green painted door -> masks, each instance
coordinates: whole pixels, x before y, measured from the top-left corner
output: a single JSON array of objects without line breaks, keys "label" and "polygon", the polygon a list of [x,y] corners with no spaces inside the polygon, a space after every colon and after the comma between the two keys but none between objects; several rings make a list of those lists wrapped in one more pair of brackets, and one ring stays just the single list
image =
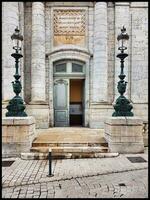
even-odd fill
[{"label": "green painted door", "polygon": [[54,81],[54,117],[55,127],[64,127],[69,126],[69,80],[65,79],[58,79]]}]

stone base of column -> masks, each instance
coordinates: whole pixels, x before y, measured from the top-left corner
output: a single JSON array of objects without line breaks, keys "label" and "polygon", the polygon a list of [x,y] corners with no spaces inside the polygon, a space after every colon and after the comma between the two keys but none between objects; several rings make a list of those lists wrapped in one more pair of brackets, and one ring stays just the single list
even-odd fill
[{"label": "stone base of column", "polygon": [[49,105],[45,104],[35,103],[37,104],[33,104],[29,103],[31,104],[26,105],[26,111],[28,115],[35,117],[36,123],[36,128],[46,129],[49,128],[50,120],[49,114],[50,115]]},{"label": "stone base of column", "polygon": [[39,104],[43,105],[47,105],[48,103],[44,101],[30,101],[29,104],[32,105],[41,105]]},{"label": "stone base of column", "polygon": [[35,121],[34,117],[3,117],[2,120],[2,156],[5,157],[17,157],[21,155],[21,153],[29,152],[32,144],[32,142],[36,136],[35,125]]},{"label": "stone base of column", "polygon": [[143,120],[137,117],[111,117],[106,120],[105,119],[105,124],[104,131],[105,137],[108,143],[109,150],[110,152],[127,153],[142,153],[144,152],[143,133],[142,135],[143,127]]}]

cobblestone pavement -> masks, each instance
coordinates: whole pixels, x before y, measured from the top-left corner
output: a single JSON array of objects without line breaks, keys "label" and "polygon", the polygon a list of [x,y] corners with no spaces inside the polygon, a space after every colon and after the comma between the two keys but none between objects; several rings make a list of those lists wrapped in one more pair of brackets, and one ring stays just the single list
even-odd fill
[{"label": "cobblestone pavement", "polygon": [[87,177],[73,178],[66,180],[62,180],[50,182],[45,182],[34,184],[29,184],[21,186],[14,187],[4,188],[2,197],[5,198],[95,198],[107,198],[105,197],[112,198],[148,198],[148,170],[140,170],[125,172],[106,175],[91,176]]},{"label": "cobblestone pavement", "polygon": [[48,160],[22,160],[18,158],[10,167],[2,167],[2,185],[3,183],[2,196],[4,198],[46,198],[53,197],[51,198],[62,197],[82,197],[100,197],[135,197],[133,198],[142,197],[148,197],[148,162],[138,163],[133,163],[128,160],[127,157],[138,156],[142,157],[148,161],[148,153],[142,154],[122,154],[117,157],[111,158],[104,158],[82,159],[75,159],[53,160],[52,165],[52,173],[55,175],[52,177],[47,177],[48,173]]}]

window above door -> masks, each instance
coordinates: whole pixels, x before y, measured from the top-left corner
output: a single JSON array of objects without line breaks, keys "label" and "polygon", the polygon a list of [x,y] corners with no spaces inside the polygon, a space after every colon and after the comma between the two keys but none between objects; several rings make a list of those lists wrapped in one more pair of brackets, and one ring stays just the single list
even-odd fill
[{"label": "window above door", "polygon": [[54,76],[84,76],[85,74],[85,63],[78,61],[68,60],[70,61],[58,61],[54,63]]},{"label": "window above door", "polygon": [[66,63],[59,63],[61,64],[56,64],[55,67],[55,73],[66,73],[67,69],[66,68]]}]

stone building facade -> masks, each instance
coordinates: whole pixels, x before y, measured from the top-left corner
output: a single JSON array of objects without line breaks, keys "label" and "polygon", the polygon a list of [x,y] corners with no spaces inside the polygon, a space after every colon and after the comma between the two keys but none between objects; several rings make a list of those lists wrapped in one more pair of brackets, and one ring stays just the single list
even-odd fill
[{"label": "stone building facade", "polygon": [[118,52],[117,36],[124,24],[129,35],[129,39],[127,52],[129,55],[125,60],[125,66],[124,71],[126,76],[127,86],[126,97],[132,102],[134,115],[140,117],[146,122],[148,118],[148,2],[103,2],[99,1],[83,2],[69,2],[2,2],[2,91],[3,115],[5,115],[7,102],[14,96],[11,83],[15,72],[14,63],[14,59],[10,56],[13,51],[10,35],[12,35],[16,26],[18,26],[24,38],[22,46],[22,51],[23,57],[20,63],[20,72],[23,89],[21,94],[26,104],[26,114],[36,117],[36,128],[47,128],[55,126],[65,126],[80,125],[92,128],[103,128],[105,119],[113,114],[113,105],[116,99],[119,95],[117,89],[118,76],[120,73],[120,61],[116,56]]}]

